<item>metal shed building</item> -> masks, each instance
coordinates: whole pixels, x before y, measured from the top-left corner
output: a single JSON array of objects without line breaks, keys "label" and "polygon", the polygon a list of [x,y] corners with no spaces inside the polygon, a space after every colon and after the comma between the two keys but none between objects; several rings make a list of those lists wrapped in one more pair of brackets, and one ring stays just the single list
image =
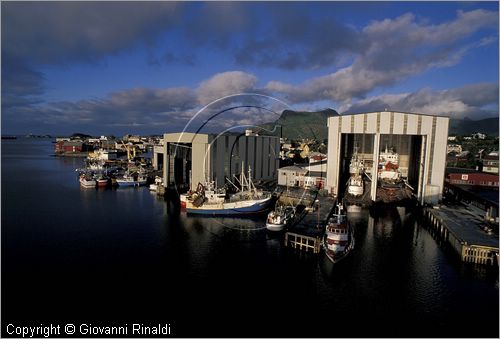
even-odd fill
[{"label": "metal shed building", "polygon": [[[342,183],[342,177],[352,155],[354,147],[361,147],[361,157],[371,164],[371,178],[377,178],[380,151],[388,145],[396,147],[401,156],[401,169],[403,173],[415,187],[415,192],[420,203],[435,203],[442,198],[445,174],[446,150],[449,121],[449,117],[409,113],[384,111],[336,116],[328,118],[328,163],[326,188],[338,196]],[[377,180],[371,180],[371,199],[375,201],[377,186]]]}]

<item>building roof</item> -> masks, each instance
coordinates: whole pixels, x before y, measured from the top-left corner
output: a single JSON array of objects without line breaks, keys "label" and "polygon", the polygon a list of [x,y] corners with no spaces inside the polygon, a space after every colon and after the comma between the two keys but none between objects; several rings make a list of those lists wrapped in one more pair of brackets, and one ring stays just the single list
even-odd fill
[{"label": "building roof", "polygon": [[447,175],[448,174],[457,173],[463,174],[474,173],[480,173],[475,169],[468,168],[450,167],[446,167],[445,171]]},{"label": "building roof", "polygon": [[464,151],[460,152],[460,153],[455,156],[457,157],[466,157],[471,153],[468,151]]},{"label": "building roof", "polygon": [[371,112],[358,112],[352,113],[340,114],[337,116],[333,116],[329,118],[332,118],[346,116],[364,114],[383,113],[397,113],[415,115],[430,116],[434,117],[448,118],[449,120],[449,116],[428,114],[411,112],[391,111],[373,111]]},{"label": "building roof", "polygon": [[499,202],[499,194],[498,190],[494,189],[486,189],[483,187],[478,188],[475,186],[468,185],[452,184],[452,186],[458,188],[471,194],[476,198],[481,201],[486,201],[498,208]]},{"label": "building roof", "polygon": [[83,142],[81,141],[63,141],[63,146],[82,146]]},{"label": "building roof", "polygon": [[325,172],[317,171],[307,171],[309,172],[305,175],[308,176],[313,177],[322,178],[326,179],[326,175]]},{"label": "building roof", "polygon": [[277,169],[280,171],[281,169],[282,171],[295,172],[305,173],[308,171],[305,169],[294,165],[292,166],[288,166]]},{"label": "building roof", "polygon": [[483,160],[499,160],[499,156],[497,155],[493,155],[489,154],[485,156],[484,155]]}]

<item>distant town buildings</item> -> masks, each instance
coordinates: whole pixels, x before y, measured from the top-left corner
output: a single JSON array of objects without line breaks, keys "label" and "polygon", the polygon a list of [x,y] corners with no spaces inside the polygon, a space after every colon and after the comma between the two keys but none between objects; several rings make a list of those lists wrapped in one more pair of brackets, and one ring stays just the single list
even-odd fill
[{"label": "distant town buildings", "polygon": [[60,140],[61,141],[56,141],[55,146],[55,154],[72,153],[79,153],[83,152],[83,145],[84,145],[82,141]]},{"label": "distant town buildings", "polygon": [[462,151],[462,146],[459,144],[448,144],[447,147],[447,153],[455,152],[456,153],[461,153]]},{"label": "distant town buildings", "polygon": [[483,140],[486,139],[487,135],[483,133],[478,132],[471,134],[472,139],[479,139]]},{"label": "distant town buildings", "polygon": [[492,152],[487,155],[483,157],[483,171],[489,173],[495,174],[499,175],[499,153],[497,152]]}]

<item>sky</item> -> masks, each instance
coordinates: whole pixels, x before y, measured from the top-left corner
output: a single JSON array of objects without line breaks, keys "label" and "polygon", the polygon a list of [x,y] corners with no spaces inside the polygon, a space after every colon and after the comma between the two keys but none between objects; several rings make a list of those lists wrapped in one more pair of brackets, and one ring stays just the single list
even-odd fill
[{"label": "sky", "polygon": [[94,135],[157,134],[203,128],[207,131],[229,130],[276,120],[284,109],[314,111],[330,107],[342,114],[387,110],[450,116],[454,118],[479,119],[498,116],[499,34],[498,2],[406,2],[328,2],[162,2],[135,2],[131,1],[93,2],[61,1],[51,2],[1,1],[1,134],[38,134],[67,135],[77,132]]}]

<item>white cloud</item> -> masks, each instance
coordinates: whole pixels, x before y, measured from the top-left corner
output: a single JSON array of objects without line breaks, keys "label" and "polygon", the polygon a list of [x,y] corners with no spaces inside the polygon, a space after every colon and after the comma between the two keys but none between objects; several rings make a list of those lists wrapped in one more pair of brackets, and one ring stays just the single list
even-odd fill
[{"label": "white cloud", "polygon": [[478,41],[464,44],[463,41],[474,33],[485,28],[498,27],[498,13],[484,10],[476,10],[468,12],[459,11],[455,20],[438,25],[434,25],[417,21],[414,15],[410,13],[395,18],[372,22],[363,29],[361,38],[367,45],[366,49],[359,52],[351,65],[326,75],[313,78],[298,85],[293,85],[277,81],[271,81],[266,85],[266,89],[285,95],[288,100],[295,103],[313,102],[319,100],[332,100],[344,105],[354,98],[361,99],[375,88],[393,85],[399,81],[435,68],[449,67],[457,64],[469,50],[485,46],[497,41],[496,37],[484,37]]},{"label": "white cloud", "polygon": [[225,96],[249,91],[255,88],[258,79],[254,75],[240,71],[230,71],[228,72],[219,73],[204,81],[200,84],[197,90],[198,101],[203,105],[207,104],[215,100]]},{"label": "white cloud", "polygon": [[354,103],[342,106],[339,112],[344,113],[354,113],[384,110],[385,108],[396,111],[421,113],[435,115],[444,115],[456,118],[461,118],[465,117],[474,118],[480,118],[494,116],[498,116],[498,84],[488,83],[478,83],[447,90],[435,91],[429,88],[425,88],[413,93],[392,94],[376,96],[358,101]]}]

